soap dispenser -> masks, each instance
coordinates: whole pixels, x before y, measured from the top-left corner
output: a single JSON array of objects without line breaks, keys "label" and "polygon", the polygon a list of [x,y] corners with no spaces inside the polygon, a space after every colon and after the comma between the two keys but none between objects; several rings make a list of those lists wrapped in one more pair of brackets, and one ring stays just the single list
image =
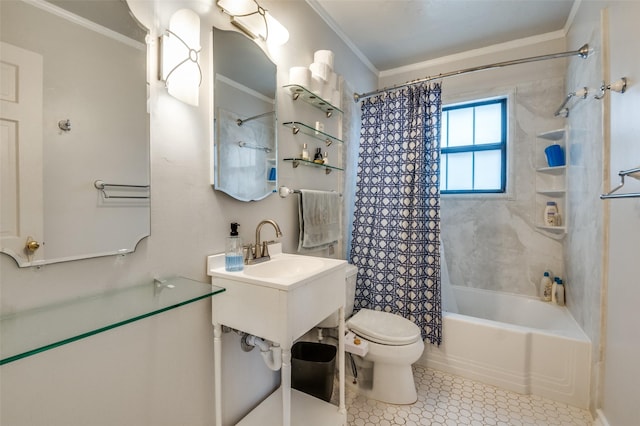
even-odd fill
[{"label": "soap dispenser", "polygon": [[234,222],[235,223],[231,223],[231,229],[230,236],[226,240],[225,263],[225,270],[231,272],[242,271],[244,266],[243,251],[242,241],[238,234],[238,230],[239,224]]}]

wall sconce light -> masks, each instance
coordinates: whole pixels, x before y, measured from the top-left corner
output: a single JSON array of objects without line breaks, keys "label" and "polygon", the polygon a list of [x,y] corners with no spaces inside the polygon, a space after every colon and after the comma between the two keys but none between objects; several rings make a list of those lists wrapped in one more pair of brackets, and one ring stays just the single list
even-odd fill
[{"label": "wall sconce light", "polygon": [[231,24],[235,26],[251,38],[253,39],[260,38],[270,44],[281,45],[285,44],[289,38],[289,32],[283,25],[270,15],[268,11],[261,6],[256,0],[217,0],[216,4],[221,8],[222,12],[231,17]]},{"label": "wall sconce light", "polygon": [[159,39],[159,79],[164,81],[170,95],[190,105],[198,106],[199,94],[199,89],[202,79],[202,72],[199,64],[200,40],[200,19],[196,13],[188,9],[179,9],[170,18],[169,27]]}]

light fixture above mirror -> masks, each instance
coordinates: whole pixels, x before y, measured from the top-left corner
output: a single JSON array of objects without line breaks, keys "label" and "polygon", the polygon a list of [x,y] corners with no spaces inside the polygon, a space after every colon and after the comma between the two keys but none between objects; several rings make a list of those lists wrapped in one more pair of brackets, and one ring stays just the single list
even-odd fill
[{"label": "light fixture above mirror", "polygon": [[171,16],[168,28],[160,38],[159,49],[159,79],[164,81],[170,95],[190,105],[198,106],[199,96],[199,89],[202,79],[202,73],[199,62],[200,44],[200,19],[196,13],[188,9],[180,9]]},{"label": "light fixture above mirror", "polygon": [[231,24],[235,26],[252,39],[260,38],[270,44],[279,45],[285,44],[289,38],[288,30],[255,0],[217,0],[216,4],[221,8],[222,12],[231,17]]}]

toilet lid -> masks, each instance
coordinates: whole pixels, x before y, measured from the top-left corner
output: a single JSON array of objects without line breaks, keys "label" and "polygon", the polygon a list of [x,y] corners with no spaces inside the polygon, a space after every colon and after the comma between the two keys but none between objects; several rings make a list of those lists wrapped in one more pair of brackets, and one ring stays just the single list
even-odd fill
[{"label": "toilet lid", "polygon": [[409,320],[397,315],[385,312],[366,309],[362,309],[347,321],[348,328],[361,337],[376,343],[395,346],[406,345],[416,342],[420,338],[421,334],[419,327]]}]

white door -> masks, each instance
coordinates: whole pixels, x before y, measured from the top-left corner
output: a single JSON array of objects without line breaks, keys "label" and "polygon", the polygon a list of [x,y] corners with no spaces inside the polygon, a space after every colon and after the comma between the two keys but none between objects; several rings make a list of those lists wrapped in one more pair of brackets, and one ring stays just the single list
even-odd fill
[{"label": "white door", "polygon": [[[43,149],[42,143],[43,74],[43,61],[41,55],[0,41],[0,251],[11,255],[21,266],[44,259],[42,243],[43,233]],[[27,242],[31,240],[37,242],[31,246],[33,250],[26,249]]]}]

